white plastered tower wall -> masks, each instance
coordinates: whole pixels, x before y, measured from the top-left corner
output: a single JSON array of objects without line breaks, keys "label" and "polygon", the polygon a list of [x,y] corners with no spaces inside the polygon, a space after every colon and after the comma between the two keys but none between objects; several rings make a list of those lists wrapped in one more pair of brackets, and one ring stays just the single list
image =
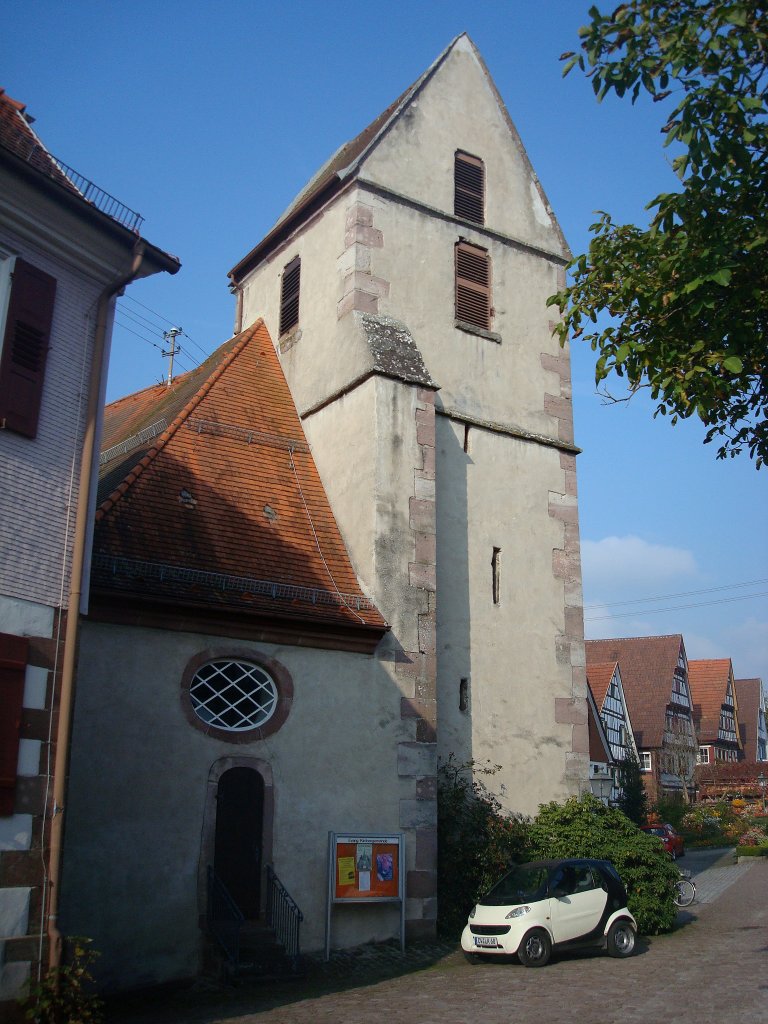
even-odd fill
[{"label": "white plastered tower wall", "polygon": [[[279,339],[280,275],[297,255],[302,260],[299,327],[278,342],[281,362],[306,430],[316,462],[359,577],[393,628],[378,655],[402,691],[403,714],[413,721],[413,801],[430,821],[436,753],[503,765],[491,782],[507,808],[530,813],[543,801],[564,798],[588,789],[588,741],[575,466],[568,355],[552,336],[552,314],[545,301],[561,284],[569,252],[508,116],[472,43],[460,36],[425,74],[353,167],[341,172],[342,184],[327,203],[304,218],[237,280],[243,325],[263,315],[272,336]],[[490,252],[494,314],[492,332],[468,332],[454,326],[454,246],[462,238]],[[483,227],[453,215],[453,166],[457,149],[479,156],[486,167],[486,213]],[[398,365],[378,366],[370,324],[398,324],[414,343],[425,371],[414,379]],[[501,579],[498,604],[492,599],[492,549],[500,548]],[[469,700],[465,710],[458,709],[461,680],[468,680]],[[428,878],[416,876],[427,860],[410,864],[415,890]]]}]

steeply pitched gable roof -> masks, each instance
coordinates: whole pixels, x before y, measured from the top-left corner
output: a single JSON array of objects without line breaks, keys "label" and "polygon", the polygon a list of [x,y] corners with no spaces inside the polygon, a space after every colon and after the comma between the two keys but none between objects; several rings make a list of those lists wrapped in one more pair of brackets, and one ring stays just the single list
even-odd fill
[{"label": "steeply pitched gable roof", "polygon": [[757,761],[757,734],[762,686],[762,680],[758,678],[734,680],[739,713],[739,732],[744,752],[744,756],[747,761]]},{"label": "steeply pitched gable roof", "polygon": [[663,739],[666,709],[671,700],[674,673],[683,643],[682,636],[678,634],[667,636],[595,640],[585,641],[588,674],[592,666],[618,660],[626,700],[638,749],[660,748]]},{"label": "steeply pitched gable roof", "polygon": [[[115,452],[124,441],[129,449],[101,466],[100,502],[95,529],[92,586],[96,596],[129,597],[143,603],[216,615],[226,608],[227,614],[283,624],[280,628],[314,632],[313,641],[325,646],[319,632],[357,634],[372,647],[387,627],[381,615],[360,587],[331,510],[267,329],[260,321],[219,348],[200,368],[179,378],[170,388],[160,384],[114,403],[105,412],[105,444]],[[153,429],[161,431],[135,446],[132,440]]]},{"label": "steeply pitched gable roof", "polygon": [[617,663],[615,660],[603,663],[588,664],[587,672],[588,682],[598,708],[602,708],[615,672]]},{"label": "steeply pitched gable roof", "polygon": [[[703,744],[717,743],[720,720],[721,705],[725,702],[729,683],[732,678],[732,668],[730,659],[689,660],[688,666],[694,724],[699,742]],[[736,699],[734,692],[734,704]],[[736,722],[738,727],[738,716]]]},{"label": "steeply pitched gable roof", "polygon": [[379,143],[458,45],[465,44],[471,48],[494,95],[512,136],[521,153],[545,207],[549,212],[564,253],[570,255],[566,240],[551,211],[551,207],[531,165],[519,135],[486,65],[474,44],[466,33],[462,33],[453,40],[424,73],[354,138],[340,147],[310,180],[279,218],[267,235],[228,273],[236,282],[262,259],[299,224],[313,213],[358,174],[365,158]]},{"label": "steeply pitched gable roof", "polygon": [[12,98],[0,87],[0,146],[16,156],[32,167],[56,181],[76,194],[81,194],[60,169],[54,159],[31,127],[33,120],[26,112],[26,105]]}]

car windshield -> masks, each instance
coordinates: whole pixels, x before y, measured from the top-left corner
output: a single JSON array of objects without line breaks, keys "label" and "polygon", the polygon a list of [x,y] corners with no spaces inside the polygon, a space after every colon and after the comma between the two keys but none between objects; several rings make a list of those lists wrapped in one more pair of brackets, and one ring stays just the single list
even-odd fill
[{"label": "car windshield", "polygon": [[543,899],[547,892],[547,872],[546,868],[539,866],[522,865],[514,868],[497,883],[481,901],[485,905],[518,905]]}]

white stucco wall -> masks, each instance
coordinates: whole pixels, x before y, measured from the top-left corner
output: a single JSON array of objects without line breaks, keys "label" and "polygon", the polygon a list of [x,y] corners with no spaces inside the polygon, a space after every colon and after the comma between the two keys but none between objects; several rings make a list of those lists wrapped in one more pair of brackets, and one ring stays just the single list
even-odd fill
[{"label": "white stucco wall", "polygon": [[[558,451],[482,430],[470,429],[468,451],[464,452],[464,428],[440,416],[437,422],[438,602],[438,752],[442,759],[453,753],[459,761],[488,760],[502,769],[486,782],[507,809],[532,815],[543,801],[572,795],[564,775],[565,756],[571,749],[571,726],[555,722],[555,699],[572,697],[571,667],[558,663],[555,638],[564,631],[563,584],[552,576],[552,550],[562,546],[562,526],[548,515],[548,489],[561,485]],[[499,603],[495,605],[492,584],[492,549],[499,548],[500,587]],[[469,707],[459,710],[460,679],[468,680]]]},{"label": "white stucco wall", "polygon": [[[299,331],[279,356],[306,427],[322,477],[359,574],[393,624],[394,638],[416,620],[404,613],[408,592],[392,583],[407,561],[413,538],[403,520],[412,455],[401,447],[400,385],[373,387],[369,382],[337,399],[335,394],[371,370],[370,352],[350,308],[391,317],[406,324],[437,386],[437,644],[439,752],[503,765],[492,784],[508,809],[533,813],[542,801],[564,798],[589,785],[575,471],[561,457],[573,441],[568,354],[552,336],[553,312],[545,300],[558,289],[568,253],[554,219],[545,207],[532,169],[468,41],[460,40],[427,84],[364,159],[353,182],[251,273],[245,284],[244,324],[263,314],[275,339],[278,331],[279,271],[298,252],[302,257],[302,300]],[[454,246],[460,238],[489,250],[496,340],[455,327]],[[454,156],[457,149],[479,156],[485,164],[486,224],[474,226],[453,216]],[[349,437],[356,457],[365,455],[359,436],[372,437],[371,468],[361,466],[359,488],[345,457]],[[502,598],[497,608],[490,599],[492,548],[501,548]],[[458,689],[462,678],[470,680],[471,705],[467,713],[458,710]],[[378,562],[375,552],[399,550],[396,560]],[[470,452],[462,451],[467,422]]]},{"label": "white stucco wall", "polygon": [[[302,949],[319,949],[324,944],[327,832],[349,830],[399,830],[399,799],[409,792],[395,772],[394,752],[400,738],[408,738],[408,728],[399,715],[400,694],[375,658],[367,656],[87,623],[82,634],[64,865],[62,924],[66,934],[88,934],[102,954],[97,967],[103,984],[141,985],[195,974],[201,950],[198,892],[204,806],[210,769],[220,757],[252,757],[269,763],[274,781],[274,868],[303,911]],[[293,676],[294,704],[282,728],[261,742],[231,744],[205,735],[190,724],[182,707],[181,684],[183,669],[192,657],[209,648],[257,652],[278,662]],[[398,928],[391,911],[362,910],[335,916],[334,944],[342,945],[391,936]]]}]

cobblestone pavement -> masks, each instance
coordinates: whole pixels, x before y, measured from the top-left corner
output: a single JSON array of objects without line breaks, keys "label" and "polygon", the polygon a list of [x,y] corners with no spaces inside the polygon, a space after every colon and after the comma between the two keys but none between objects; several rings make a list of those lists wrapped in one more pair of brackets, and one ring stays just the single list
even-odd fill
[{"label": "cobblestone pavement", "polygon": [[[768,861],[733,865],[733,855],[700,859],[698,853],[687,863],[704,898],[680,914],[675,932],[640,942],[636,956],[622,962],[591,951],[559,957],[543,970],[529,970],[512,961],[469,965],[455,948],[439,945],[414,947],[403,959],[388,947],[374,947],[336,959],[328,972],[295,982],[192,993],[138,1007],[113,1007],[108,1020],[125,1024],[318,1024],[327,1021],[346,1024],[466,1024],[508,1024],[509,1020],[547,1024],[647,1024],[652,1019],[678,1024],[742,1024],[768,1024]],[[400,964],[397,976],[382,977],[396,960]]]}]

